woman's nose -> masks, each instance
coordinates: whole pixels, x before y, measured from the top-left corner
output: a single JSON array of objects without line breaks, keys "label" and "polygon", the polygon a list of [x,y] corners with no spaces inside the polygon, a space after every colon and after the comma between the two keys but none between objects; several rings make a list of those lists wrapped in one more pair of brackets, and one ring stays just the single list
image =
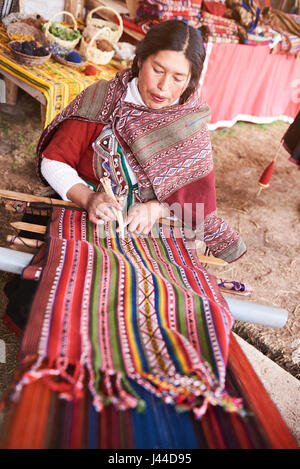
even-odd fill
[{"label": "woman's nose", "polygon": [[162,91],[166,91],[168,89],[169,83],[169,79],[167,75],[163,75],[158,82],[158,88]]}]

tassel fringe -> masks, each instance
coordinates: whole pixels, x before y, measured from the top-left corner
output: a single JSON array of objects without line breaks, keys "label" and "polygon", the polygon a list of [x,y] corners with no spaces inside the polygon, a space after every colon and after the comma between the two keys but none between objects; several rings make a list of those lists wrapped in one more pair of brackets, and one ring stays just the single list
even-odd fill
[{"label": "tassel fringe", "polygon": [[[19,400],[23,387],[38,380],[42,379],[51,390],[58,393],[60,398],[68,400],[75,400],[83,397],[85,383],[88,381],[88,388],[93,397],[93,404],[97,412],[101,412],[105,405],[113,404],[118,410],[135,409],[142,412],[145,408],[145,403],[132,388],[127,378],[120,372],[112,370],[100,370],[97,389],[92,375],[84,364],[68,364],[59,359],[52,361],[40,357],[35,359],[31,358],[31,365],[28,358],[22,367],[21,376],[10,392],[10,399],[14,401]],[[149,373],[135,374],[128,377],[157,397],[163,400],[166,404],[173,405],[182,410],[192,410],[197,418],[201,419],[205,413],[209,404],[215,406],[220,406],[229,412],[236,412],[242,416],[246,415],[241,398],[230,397],[227,392],[208,374],[195,369],[189,376],[177,374],[171,377],[155,375]]]}]

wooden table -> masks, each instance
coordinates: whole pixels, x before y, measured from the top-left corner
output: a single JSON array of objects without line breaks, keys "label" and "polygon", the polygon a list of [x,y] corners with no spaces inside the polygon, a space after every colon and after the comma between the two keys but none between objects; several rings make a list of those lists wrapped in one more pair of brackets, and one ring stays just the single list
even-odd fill
[{"label": "wooden table", "polygon": [[6,104],[13,105],[17,105],[18,89],[20,88],[30,95],[35,99],[40,102],[41,110],[41,121],[44,126],[45,121],[47,101],[45,95],[40,91],[27,84],[27,83],[18,78],[13,76],[4,69],[0,67],[0,73],[3,75],[5,83],[5,94]]},{"label": "wooden table", "polygon": [[29,66],[18,63],[12,56],[8,44],[9,40],[4,29],[0,24],[0,73],[4,76],[6,88],[6,103],[14,105],[17,100],[18,88],[21,88],[39,102],[41,106],[41,114],[43,126],[48,125],[55,116],[59,113],[82,91],[97,80],[104,79],[108,80],[112,78],[119,69],[111,63],[104,66],[93,64],[97,71],[96,75],[90,76],[85,75],[83,66],[79,69],[63,65],[51,59],[39,66]]}]

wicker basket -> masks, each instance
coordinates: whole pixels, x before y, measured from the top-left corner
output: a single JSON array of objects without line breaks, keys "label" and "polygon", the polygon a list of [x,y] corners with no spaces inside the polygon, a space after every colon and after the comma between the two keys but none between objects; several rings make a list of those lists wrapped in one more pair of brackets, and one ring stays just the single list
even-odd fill
[{"label": "wicker basket", "polygon": [[95,40],[100,39],[107,39],[102,36],[102,30],[100,29],[94,35],[89,43],[85,41],[82,36],[80,47],[80,53],[87,58],[87,60],[93,63],[100,65],[105,65],[110,62],[116,50],[108,51],[100,51],[97,47],[92,45]]},{"label": "wicker basket", "polygon": [[[56,16],[64,14],[68,15],[72,18],[74,25],[74,30],[76,31],[78,30],[76,21],[73,15],[70,13],[66,11],[61,11],[63,12],[59,12],[52,16],[52,17],[45,25],[45,36],[47,40],[51,43],[56,43],[64,47],[71,49],[75,48],[78,43],[79,43],[80,39],[80,37],[72,41],[67,41],[59,38],[55,36],[49,32],[49,29],[53,20]],[[69,28],[60,24],[60,27],[68,29],[71,29]]]},{"label": "wicker basket", "polygon": [[[119,40],[123,32],[123,22],[121,17],[118,12],[108,7],[102,6],[95,8],[88,13],[86,20],[86,26],[91,25],[96,27],[101,30],[102,33],[101,38],[107,40],[112,43],[117,43]],[[119,22],[119,25],[110,21],[92,17],[96,11],[100,12],[100,10],[112,13],[116,16]]]},{"label": "wicker basket", "polygon": [[[14,40],[21,41],[26,40],[26,36],[29,36],[34,38],[34,40],[39,42],[43,45],[47,45],[47,41],[45,36],[42,31],[33,26],[27,24],[20,21],[21,22],[17,22],[9,24],[6,30],[8,36],[11,40],[12,41],[16,41]],[[16,36],[21,36],[18,38],[14,36]]]},{"label": "wicker basket", "polygon": [[51,51],[48,55],[44,56],[32,56],[18,52],[13,49],[13,44],[21,41],[12,41],[9,43],[9,47],[12,54],[16,61],[25,65],[32,66],[39,66],[43,64],[48,60],[49,60],[51,56]]},{"label": "wicker basket", "polygon": [[83,60],[79,63],[72,62],[65,59],[53,53],[51,58],[61,64],[72,68],[76,68],[79,69],[85,65],[87,61],[86,57],[80,54],[82,59]]}]

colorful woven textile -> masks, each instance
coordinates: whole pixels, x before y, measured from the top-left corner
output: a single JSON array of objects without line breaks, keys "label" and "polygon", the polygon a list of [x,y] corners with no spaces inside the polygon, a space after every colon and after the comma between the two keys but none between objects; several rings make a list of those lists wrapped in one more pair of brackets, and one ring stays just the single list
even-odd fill
[{"label": "colorful woven textile", "polygon": [[205,42],[222,42],[239,43],[238,26],[233,20],[214,15],[204,11],[201,14],[201,29],[203,36]]},{"label": "colorful woven textile", "polygon": [[210,1],[204,0],[202,4],[201,13],[205,12],[204,11],[220,17],[224,17],[223,16],[226,10],[226,7],[225,2],[217,1]]},{"label": "colorful woven textile", "polygon": [[283,33],[288,33],[294,35],[300,36],[300,24],[293,16],[286,13],[282,11],[275,9],[271,7],[265,7],[262,12],[262,19],[265,23],[269,25],[276,31]]},{"label": "colorful woven textile", "polygon": [[261,9],[255,1],[251,0],[227,0],[226,4],[231,12],[231,17],[234,19],[243,27],[249,32],[253,32],[257,26],[260,15]]},{"label": "colorful woven textile", "polygon": [[183,20],[196,27],[197,27],[199,23],[198,21],[200,16],[201,0],[188,0],[184,1],[178,0],[145,0],[147,1],[140,2],[137,11],[137,17],[145,17],[162,21],[173,19]]},{"label": "colorful woven textile", "polygon": [[[85,212],[54,208],[49,229],[49,235],[47,259],[33,303],[28,327],[23,340],[22,351],[25,357],[25,365],[32,364],[18,384],[16,390],[26,383],[44,377],[66,398],[80,397],[85,373],[89,375],[89,387],[96,409],[100,411],[107,398],[119,409],[137,407],[140,398],[132,391],[128,382],[128,377],[168,403],[178,404],[192,408],[198,417],[205,413],[208,403],[224,406],[230,410],[239,410],[240,402],[232,400],[224,391],[229,334],[232,323],[232,316],[217,287],[216,280],[201,267],[192,248],[187,248],[182,229],[162,225],[148,237],[138,237],[128,233],[124,239],[120,239],[115,233],[111,224],[96,226],[89,222]],[[41,270],[35,261],[24,273],[25,277],[31,276],[36,279]],[[61,377],[61,383],[55,382],[55,376]]]},{"label": "colorful woven textile", "polygon": [[281,45],[279,53],[284,53],[294,55],[298,55],[300,52],[300,37],[298,36],[284,33],[283,32],[282,37]]},{"label": "colorful woven textile", "polygon": [[201,26],[201,30],[204,42],[226,42],[237,43],[239,42],[238,27],[235,21],[208,13],[207,11],[201,11],[201,18],[200,22]]},{"label": "colorful woven textile", "polygon": [[[215,278],[207,273],[185,242],[180,229],[161,225],[153,235],[145,238],[128,235],[122,241],[116,234],[112,224],[106,223],[97,229],[87,221],[84,212],[54,208],[48,232],[48,247],[44,264],[22,344],[23,359],[18,370],[0,444],[5,448],[250,448],[295,447],[295,443],[269,399],[261,390],[252,375],[251,368],[243,372],[244,356],[237,351],[226,375],[232,317],[217,287]],[[34,262],[24,273],[25,277],[35,277],[40,271],[38,262]],[[260,396],[262,407],[255,402],[251,389]]]},{"label": "colorful woven textile", "polygon": [[201,12],[201,16],[205,22],[206,24],[210,24],[214,25],[223,26],[233,33],[236,34],[238,33],[238,28],[237,24],[233,20],[215,15],[205,11]]},{"label": "colorful woven textile", "polygon": [[66,66],[60,64],[51,59],[42,65],[37,67],[29,66],[17,63],[12,57],[8,45],[9,40],[3,26],[0,25],[0,71],[2,69],[27,84],[43,93],[47,101],[46,111],[45,126],[47,126],[53,119],[59,113],[83,90],[91,84],[100,79],[109,79],[113,77],[117,70],[112,66],[108,65],[104,66],[94,65],[98,72],[95,76],[86,76],[82,71]]}]

